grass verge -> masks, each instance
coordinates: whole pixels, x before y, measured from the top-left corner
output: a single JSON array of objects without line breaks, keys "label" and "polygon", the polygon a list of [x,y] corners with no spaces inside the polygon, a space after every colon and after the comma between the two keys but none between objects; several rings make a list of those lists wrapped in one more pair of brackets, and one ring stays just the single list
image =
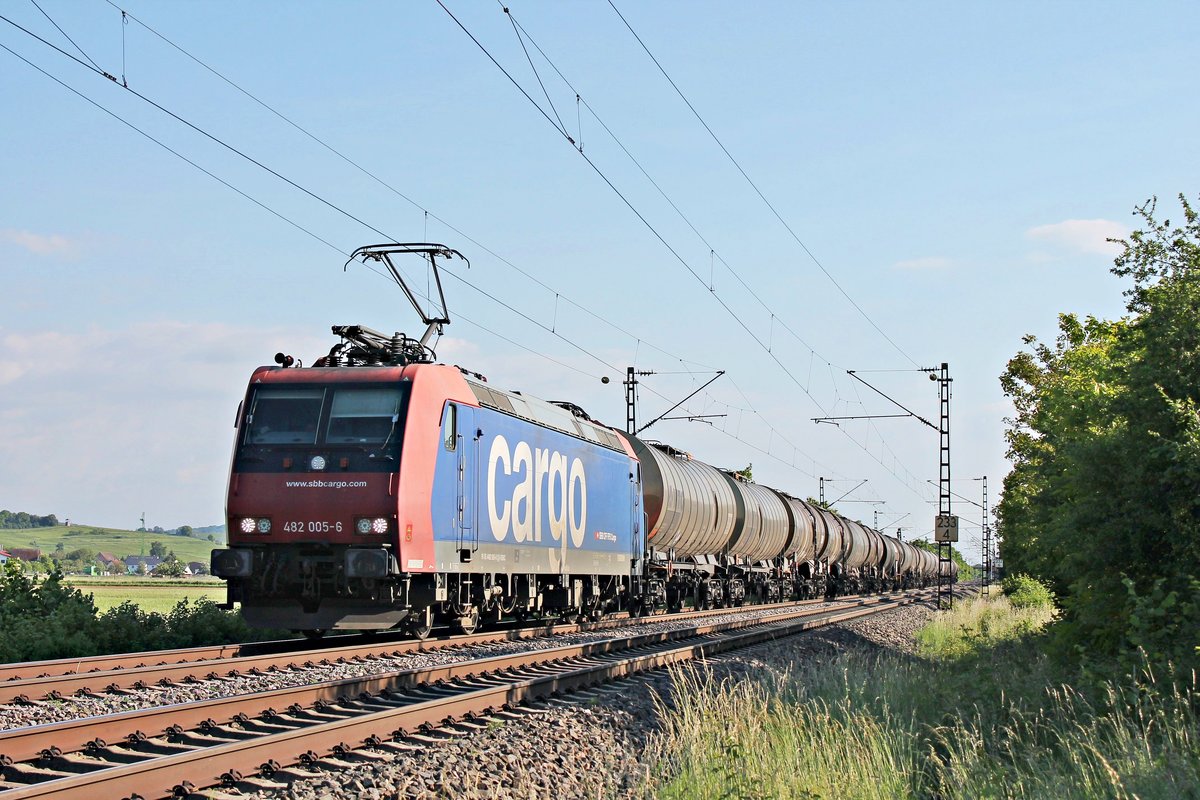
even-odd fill
[{"label": "grass verge", "polygon": [[111,583],[85,584],[72,581],[71,585],[79,589],[83,594],[91,596],[98,612],[102,613],[127,602],[133,603],[146,613],[155,612],[166,615],[182,600],[194,602],[204,599],[217,603],[225,602],[227,592],[224,583],[215,584],[211,583],[202,586],[170,584],[155,585],[143,583],[117,584]]},{"label": "grass verge", "polygon": [[1186,688],[1157,684],[1151,675],[1134,687],[1110,685],[1088,696],[1065,684],[1041,651],[1040,631],[1052,616],[1046,607],[1014,609],[1002,598],[964,603],[931,623],[917,636],[917,654],[848,651],[825,663],[791,662],[780,671],[751,678],[717,680],[701,666],[677,670],[672,703],[662,705],[663,731],[651,750],[658,763],[649,773],[668,777],[646,784],[646,795],[665,798],[719,798],[726,800],[845,798],[1200,798],[1200,694],[1194,681]]}]

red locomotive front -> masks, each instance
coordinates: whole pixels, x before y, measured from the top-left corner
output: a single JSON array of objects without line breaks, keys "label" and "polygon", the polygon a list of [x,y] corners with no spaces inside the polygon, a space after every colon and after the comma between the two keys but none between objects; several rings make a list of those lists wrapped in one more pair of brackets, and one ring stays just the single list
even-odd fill
[{"label": "red locomotive front", "polygon": [[214,552],[214,572],[229,581],[229,601],[240,603],[243,615],[251,625],[317,631],[339,628],[387,628],[404,620],[412,584],[395,576],[415,575],[432,570],[430,503],[433,454],[437,447],[442,407],[448,398],[471,397],[456,369],[432,365],[382,367],[291,369],[265,366],[255,371],[240,411],[227,498],[228,550]]}]

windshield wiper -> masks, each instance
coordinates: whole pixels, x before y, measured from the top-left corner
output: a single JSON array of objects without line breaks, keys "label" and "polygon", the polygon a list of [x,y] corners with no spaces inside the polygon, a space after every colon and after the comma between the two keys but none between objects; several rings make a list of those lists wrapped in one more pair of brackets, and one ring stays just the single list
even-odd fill
[{"label": "windshield wiper", "polygon": [[[388,434],[381,446],[379,450],[386,451],[398,426],[400,415],[398,412],[392,415],[392,424]],[[383,459],[393,461],[395,460],[395,456],[385,453],[381,455],[374,453],[369,454],[369,459],[374,460]]]}]

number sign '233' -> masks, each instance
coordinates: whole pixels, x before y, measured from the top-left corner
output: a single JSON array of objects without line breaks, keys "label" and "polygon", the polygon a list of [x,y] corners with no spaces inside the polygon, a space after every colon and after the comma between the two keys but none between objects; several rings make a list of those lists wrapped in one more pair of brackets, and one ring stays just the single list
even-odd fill
[{"label": "number sign '233'", "polygon": [[935,541],[940,542],[953,543],[959,541],[958,530],[958,517],[954,515],[939,515],[935,517]]}]

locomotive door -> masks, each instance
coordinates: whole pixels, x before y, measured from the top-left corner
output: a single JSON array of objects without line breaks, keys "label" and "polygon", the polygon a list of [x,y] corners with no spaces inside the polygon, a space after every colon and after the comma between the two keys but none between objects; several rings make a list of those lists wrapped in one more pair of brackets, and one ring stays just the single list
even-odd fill
[{"label": "locomotive door", "polygon": [[452,404],[447,407],[451,416],[457,465],[455,531],[457,547],[462,562],[469,561],[478,547],[478,530],[475,524],[475,488],[478,482],[477,439],[474,435],[475,429],[474,409]]},{"label": "locomotive door", "polygon": [[641,483],[640,464],[634,464],[630,477],[631,504],[630,549],[631,564],[635,575],[641,574],[643,570],[642,560],[645,556],[646,549],[642,532],[644,521],[641,503],[642,487]]}]

